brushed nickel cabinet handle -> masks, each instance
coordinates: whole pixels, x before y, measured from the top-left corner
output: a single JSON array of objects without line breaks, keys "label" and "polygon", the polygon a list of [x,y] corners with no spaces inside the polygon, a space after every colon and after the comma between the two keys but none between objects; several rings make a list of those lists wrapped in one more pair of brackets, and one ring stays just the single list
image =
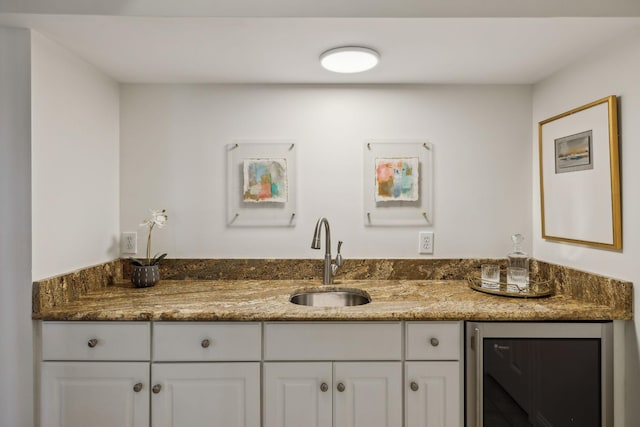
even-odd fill
[{"label": "brushed nickel cabinet handle", "polygon": [[136,383],[133,387],[134,392],[138,393],[139,392],[142,390],[143,386],[143,384],[141,383]]},{"label": "brushed nickel cabinet handle", "polygon": [[430,338],[430,343],[433,347],[437,347],[439,344],[439,340],[437,338],[433,337],[434,338]]},{"label": "brushed nickel cabinet handle", "polygon": [[323,392],[327,392],[329,388],[327,383],[325,383],[323,382],[320,386],[320,390]]},{"label": "brushed nickel cabinet handle", "polygon": [[162,387],[160,384],[157,384],[152,387],[152,391],[154,394],[158,394],[161,391]]},{"label": "brushed nickel cabinet handle", "polygon": [[344,392],[345,390],[345,385],[342,383],[338,383],[337,388],[338,391],[340,392]]},{"label": "brushed nickel cabinet handle", "polygon": [[210,345],[211,344],[209,339],[203,339],[201,342],[201,347],[204,348],[208,348]]},{"label": "brushed nickel cabinet handle", "polygon": [[87,344],[89,348],[94,348],[96,347],[98,343],[98,339],[94,338],[93,338],[89,340]]},{"label": "brushed nickel cabinet handle", "polygon": [[414,381],[413,380],[410,384],[410,387],[412,391],[418,391],[419,389],[419,384]]}]

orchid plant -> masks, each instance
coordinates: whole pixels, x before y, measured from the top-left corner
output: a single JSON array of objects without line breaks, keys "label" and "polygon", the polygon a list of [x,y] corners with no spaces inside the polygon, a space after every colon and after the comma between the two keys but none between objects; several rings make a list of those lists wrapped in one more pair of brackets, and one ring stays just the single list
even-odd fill
[{"label": "orchid plant", "polygon": [[166,224],[168,217],[165,208],[161,210],[150,210],[151,214],[151,218],[145,220],[139,225],[142,227],[148,227],[149,231],[148,230],[147,246],[146,259],[139,259],[131,258],[132,264],[136,266],[150,266],[157,265],[161,260],[167,256],[166,252],[162,254],[157,254],[151,257],[151,242],[152,232],[155,226],[162,229]]}]

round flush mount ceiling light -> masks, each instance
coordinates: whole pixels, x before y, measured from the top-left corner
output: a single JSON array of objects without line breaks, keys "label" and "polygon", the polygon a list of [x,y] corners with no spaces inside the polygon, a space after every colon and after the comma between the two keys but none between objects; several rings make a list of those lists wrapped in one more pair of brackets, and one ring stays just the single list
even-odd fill
[{"label": "round flush mount ceiling light", "polygon": [[326,51],[320,55],[320,61],[322,66],[329,71],[340,73],[357,73],[369,70],[376,66],[379,61],[380,55],[373,49],[362,47],[351,46],[347,47],[340,47],[331,49]]}]

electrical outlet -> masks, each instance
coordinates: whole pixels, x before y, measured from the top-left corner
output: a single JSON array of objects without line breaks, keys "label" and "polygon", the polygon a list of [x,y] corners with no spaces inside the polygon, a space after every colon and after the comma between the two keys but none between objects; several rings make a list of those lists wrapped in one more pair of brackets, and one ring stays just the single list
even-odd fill
[{"label": "electrical outlet", "polygon": [[434,246],[434,232],[430,231],[423,231],[419,233],[419,254],[433,254]]},{"label": "electrical outlet", "polygon": [[121,232],[121,254],[137,254],[137,232]]}]

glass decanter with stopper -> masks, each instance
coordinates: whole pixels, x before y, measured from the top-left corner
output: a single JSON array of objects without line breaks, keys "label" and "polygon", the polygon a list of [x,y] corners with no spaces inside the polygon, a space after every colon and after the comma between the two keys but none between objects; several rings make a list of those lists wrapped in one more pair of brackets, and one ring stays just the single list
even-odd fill
[{"label": "glass decanter with stopper", "polygon": [[524,241],[524,237],[520,234],[515,234],[511,237],[513,244],[513,249],[507,256],[508,260],[507,277],[507,291],[512,292],[518,292],[527,291],[529,287],[529,257],[522,249],[522,242]]}]

